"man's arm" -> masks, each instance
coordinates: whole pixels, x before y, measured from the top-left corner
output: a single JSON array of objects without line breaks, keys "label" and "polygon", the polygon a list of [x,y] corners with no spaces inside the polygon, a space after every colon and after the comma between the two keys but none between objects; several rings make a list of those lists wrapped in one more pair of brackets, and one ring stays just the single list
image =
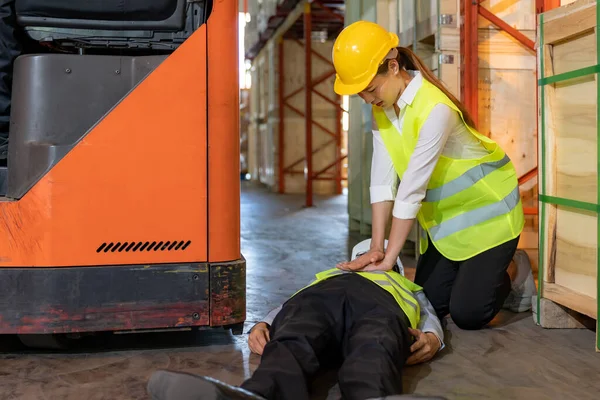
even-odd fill
[{"label": "man's arm", "polygon": [[276,308],[272,310],[264,317],[262,321],[260,321],[256,324],[250,329],[250,333],[259,323],[264,323],[269,327],[271,326],[277,314],[281,311],[282,307],[282,305],[281,305]]},{"label": "man's arm", "polygon": [[445,346],[443,329],[440,321],[436,314],[434,309],[424,292],[424,291],[413,292],[418,302],[420,307],[420,319],[418,329],[425,333],[430,332],[436,336],[440,342],[440,347],[438,351],[441,351]]},{"label": "man's arm", "polygon": [[282,305],[269,312],[265,318],[261,321],[257,323],[250,329],[248,337],[248,343],[249,347],[252,352],[257,354],[262,355],[264,348],[270,340],[270,328],[276,316],[282,308]]}]

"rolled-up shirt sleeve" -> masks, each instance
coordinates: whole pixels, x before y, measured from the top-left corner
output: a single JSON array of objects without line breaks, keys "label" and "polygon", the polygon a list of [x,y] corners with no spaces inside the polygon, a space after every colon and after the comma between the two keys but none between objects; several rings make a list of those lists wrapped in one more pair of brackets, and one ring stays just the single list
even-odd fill
[{"label": "rolled-up shirt sleeve", "polygon": [[437,104],[432,110],[420,131],[416,146],[398,188],[394,203],[393,216],[400,219],[414,219],[421,208],[421,203],[425,196],[427,187],[430,179],[448,138],[459,117],[455,110],[444,104]]},{"label": "rolled-up shirt sleeve", "polygon": [[398,178],[391,158],[385,146],[378,130],[373,129],[373,153],[371,167],[370,194],[370,200],[371,204],[386,201],[394,201],[397,192],[398,184]]},{"label": "rolled-up shirt sleeve", "polygon": [[417,292],[413,292],[420,306],[420,318],[418,326],[418,329],[425,333],[429,332],[434,334],[438,339],[440,343],[440,347],[438,351],[440,351],[445,348],[444,339],[444,334],[441,322],[437,316],[433,307],[423,291],[422,290]]}]

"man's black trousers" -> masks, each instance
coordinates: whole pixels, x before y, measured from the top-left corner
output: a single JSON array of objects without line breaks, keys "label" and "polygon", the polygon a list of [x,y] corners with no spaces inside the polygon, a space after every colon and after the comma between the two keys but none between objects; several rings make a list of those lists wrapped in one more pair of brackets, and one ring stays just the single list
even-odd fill
[{"label": "man's black trousers", "polygon": [[511,290],[511,282],[507,270],[517,248],[519,237],[493,248],[465,261],[458,262],[452,261],[443,256],[429,240],[427,251],[420,257],[416,268],[415,283],[421,286],[440,319],[449,314],[459,328],[472,330],[480,329],[489,323],[500,310]]},{"label": "man's black trousers", "polygon": [[265,347],[260,364],[250,379],[243,383],[242,387],[268,399],[303,400],[309,399],[309,383],[323,366],[330,365],[332,360],[339,361],[338,381],[343,399],[367,399],[402,393],[402,370],[410,351],[411,337],[408,331],[408,319],[395,300],[389,293],[374,283],[356,274],[343,274],[321,282],[304,290],[286,302],[270,327],[270,341]]}]

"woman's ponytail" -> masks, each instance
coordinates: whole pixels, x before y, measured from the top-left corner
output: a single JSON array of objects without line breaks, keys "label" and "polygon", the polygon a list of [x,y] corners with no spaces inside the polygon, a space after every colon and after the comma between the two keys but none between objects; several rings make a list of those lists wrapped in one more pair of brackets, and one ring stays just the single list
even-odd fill
[{"label": "woman's ponytail", "polygon": [[[397,47],[398,55],[396,59],[401,69],[410,70],[419,70],[422,76],[426,79],[440,89],[459,109],[462,113],[465,121],[471,127],[476,128],[473,120],[463,104],[451,93],[447,90],[443,84],[421,60],[413,51],[405,47]],[[388,70],[388,63],[386,62],[379,67],[378,74],[385,74]]]}]

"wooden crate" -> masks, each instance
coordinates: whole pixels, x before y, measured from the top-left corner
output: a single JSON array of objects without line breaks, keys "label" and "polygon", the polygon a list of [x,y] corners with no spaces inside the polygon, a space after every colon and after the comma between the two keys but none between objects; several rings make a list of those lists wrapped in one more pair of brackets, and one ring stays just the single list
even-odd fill
[{"label": "wooden crate", "polygon": [[461,19],[460,12],[459,1],[455,0],[439,0],[438,29],[436,37],[436,47],[437,51],[436,58],[439,79],[443,82],[451,93],[456,97],[460,99],[460,23]]},{"label": "wooden crate", "polygon": [[[271,38],[252,61],[252,86],[250,90],[250,105],[251,121],[248,128],[248,152],[249,170],[253,180],[257,180],[275,191],[279,190],[279,126],[279,89],[279,45],[277,39]],[[305,129],[306,125],[304,116],[305,102],[305,49],[301,40],[284,39],[283,44],[283,93],[285,97],[292,94],[283,107],[284,129],[283,160],[284,167],[294,166],[290,171],[284,174],[285,193],[294,194],[304,193],[306,189],[306,180],[304,174],[306,150],[305,145]],[[314,92],[312,98],[312,114],[314,123],[312,129],[313,152],[312,165],[314,173],[331,165],[337,159],[335,141],[322,127],[332,132],[336,131],[337,115],[331,103]],[[313,79],[317,79],[333,69],[329,61],[333,45],[333,39],[324,42],[314,41],[310,44],[315,55],[311,58]],[[319,195],[335,195],[335,181],[329,180],[313,180],[313,193]],[[330,77],[313,88],[333,102],[338,98],[333,89],[334,78]],[[322,177],[329,179],[335,169],[330,167]],[[347,169],[343,168],[343,176],[347,175]]]},{"label": "wooden crate", "polygon": [[[505,151],[515,166],[518,176],[522,176],[537,166],[536,68],[536,53],[483,17],[478,16],[478,127],[480,132],[496,141]],[[501,19],[535,43],[536,37],[536,17],[535,0],[483,0],[481,6]],[[528,253],[535,274],[537,271],[538,249],[538,220],[536,215],[525,215],[526,223],[519,242],[519,247]],[[523,206],[529,208],[537,206],[537,186],[534,178],[520,187]]]},{"label": "wooden crate", "polygon": [[[312,127],[312,144],[313,148],[312,163],[313,173],[320,171],[333,163],[337,159],[336,152],[335,139],[320,127],[325,128],[332,132],[336,132],[337,116],[331,103],[315,93],[312,93],[312,115],[315,122]],[[306,92],[302,90],[287,100],[288,106],[284,106],[284,148],[283,159],[286,167],[306,157],[306,124],[304,116],[300,115],[297,111],[304,113]],[[299,89],[303,89],[305,84],[305,50],[302,42],[293,40],[283,40],[284,61],[283,94],[285,98]],[[324,42],[313,41],[311,45],[312,51],[320,56],[311,56],[311,69],[313,80],[325,75],[332,70],[331,63],[324,61],[330,59],[334,41],[328,40]],[[306,182],[304,174],[305,162],[301,161],[293,169],[295,174],[285,173],[285,193],[305,193],[306,187]],[[313,180],[313,192],[317,194],[330,195],[335,193],[335,182],[331,180]],[[333,90],[334,76],[318,84],[313,88],[332,101],[337,101],[337,96]],[[324,176],[333,174],[335,168],[329,168]]]},{"label": "wooden crate", "polygon": [[396,24],[383,24],[393,30],[397,27],[401,46],[410,47],[439,78],[454,95],[459,97],[460,83],[459,67],[460,63],[460,15],[459,0],[423,0],[415,3],[408,1],[401,1],[394,5],[398,10],[399,19]]},{"label": "wooden crate", "polygon": [[[600,230],[598,198],[598,146],[598,69],[596,0],[579,0],[540,15],[538,33],[539,114],[540,138],[539,144],[540,188],[540,277],[538,298],[548,300],[597,320],[598,306],[598,234]],[[600,351],[600,341],[597,336],[596,350]],[[543,316],[538,313],[538,324]]]}]

